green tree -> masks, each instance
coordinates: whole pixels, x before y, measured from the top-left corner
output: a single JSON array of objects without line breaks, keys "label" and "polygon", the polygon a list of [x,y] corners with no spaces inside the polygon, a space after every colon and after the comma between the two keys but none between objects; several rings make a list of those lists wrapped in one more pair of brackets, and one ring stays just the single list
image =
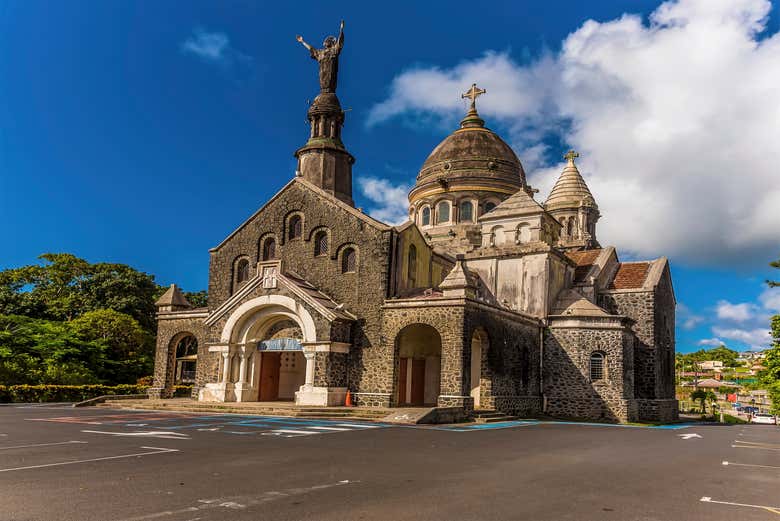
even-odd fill
[{"label": "green tree", "polygon": [[25,316],[50,320],[69,321],[87,312],[102,309],[111,309],[133,316],[145,329],[154,330],[156,309],[154,305],[154,298],[157,288],[152,275],[140,272],[125,264],[105,263],[92,264],[71,254],[60,253],[56,254],[47,253],[39,257],[44,263],[0,271],[0,314]]},{"label": "green tree", "polygon": [[77,384],[100,383],[93,369],[101,364],[102,358],[99,346],[79,340],[72,332],[67,323],[17,316],[0,315],[0,383],[9,385],[18,384]]},{"label": "green tree", "polygon": [[96,375],[103,381],[113,383],[133,383],[138,378],[148,374],[153,370],[154,348],[154,339],[132,316],[112,310],[97,310],[88,312],[71,322],[69,326],[72,334],[84,344],[92,344],[99,349],[101,357],[99,364],[92,368]]},{"label": "green tree", "polygon": [[[780,286],[780,281],[777,281],[767,280],[767,284],[771,287],[776,287]],[[780,260],[770,262],[770,266],[777,269],[780,269]]]},{"label": "green tree", "polygon": [[771,348],[765,351],[765,358],[764,362],[765,370],[761,372],[761,380],[765,385],[773,405],[771,411],[774,414],[780,415],[780,315],[776,315],[772,318],[771,325],[771,334],[773,339],[773,343]]},{"label": "green tree", "polygon": [[739,353],[726,347],[724,344],[720,346],[706,351],[709,360],[715,360],[723,362],[724,366],[729,367],[735,367],[738,365],[736,360],[739,355]]}]

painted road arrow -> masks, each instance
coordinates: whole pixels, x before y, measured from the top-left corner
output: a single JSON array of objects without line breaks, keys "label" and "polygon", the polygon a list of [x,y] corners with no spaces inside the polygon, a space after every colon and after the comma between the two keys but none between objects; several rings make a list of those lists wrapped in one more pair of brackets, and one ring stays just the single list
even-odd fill
[{"label": "painted road arrow", "polygon": [[701,438],[703,437],[698,434],[694,433],[690,433],[686,434],[679,434],[678,436],[685,440],[691,439],[694,438]]}]

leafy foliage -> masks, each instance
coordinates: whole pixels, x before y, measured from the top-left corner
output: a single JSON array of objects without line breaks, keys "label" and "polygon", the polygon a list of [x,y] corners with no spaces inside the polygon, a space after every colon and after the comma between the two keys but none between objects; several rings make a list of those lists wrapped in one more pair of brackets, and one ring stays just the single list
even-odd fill
[{"label": "leafy foliage", "polygon": [[[57,401],[62,402],[81,401],[105,395],[121,395],[144,394],[149,386],[143,385],[119,385],[113,386],[95,385],[0,385],[0,403],[17,402],[52,402]],[[189,396],[191,392],[191,386],[175,386],[175,396]]]},{"label": "leafy foliage", "polygon": [[772,413],[780,415],[780,315],[776,315],[772,318],[771,325],[771,332],[773,340],[773,347],[765,352],[765,359],[764,363],[766,370],[761,373],[762,381],[766,384],[766,388],[773,403],[772,409]]},{"label": "leafy foliage", "polygon": [[[776,287],[780,286],[780,281],[775,281],[767,280],[767,284],[771,287]],[[780,260],[770,262],[770,266],[774,268],[780,269]]]},{"label": "leafy foliage", "polygon": [[131,316],[146,329],[152,330],[155,325],[154,295],[157,289],[153,276],[136,270],[127,265],[108,263],[91,264],[70,254],[57,254],[47,253],[39,257],[45,263],[0,271],[0,315],[18,315],[49,320],[66,321],[71,320],[87,312],[102,309],[111,309]]},{"label": "leafy foliage", "polygon": [[737,360],[739,353],[723,345],[708,350],[702,349],[695,352],[686,354],[678,353],[676,357],[678,368],[685,366],[692,366],[694,362],[700,362],[713,360],[723,362],[725,367],[735,367],[738,365]]},{"label": "leafy foliage", "polygon": [[[48,253],[40,256],[41,263],[0,271],[0,384],[55,384],[68,385],[133,383],[140,377],[150,374],[153,370],[156,300],[165,289],[156,284],[153,276],[123,264],[109,263],[90,263],[71,254],[61,253]],[[207,297],[205,291],[184,294],[195,307],[205,306]]]}]

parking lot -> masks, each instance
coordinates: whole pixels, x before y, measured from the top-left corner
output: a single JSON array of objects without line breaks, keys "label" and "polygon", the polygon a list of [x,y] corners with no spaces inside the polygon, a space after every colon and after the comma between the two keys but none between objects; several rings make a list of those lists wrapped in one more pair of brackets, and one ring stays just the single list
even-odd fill
[{"label": "parking lot", "polygon": [[671,428],[650,428],[526,420],[501,424],[405,427],[349,421],[72,408],[62,405],[0,406],[0,520],[82,520],[417,519],[727,520],[780,519],[780,428],[748,425],[690,425]]}]

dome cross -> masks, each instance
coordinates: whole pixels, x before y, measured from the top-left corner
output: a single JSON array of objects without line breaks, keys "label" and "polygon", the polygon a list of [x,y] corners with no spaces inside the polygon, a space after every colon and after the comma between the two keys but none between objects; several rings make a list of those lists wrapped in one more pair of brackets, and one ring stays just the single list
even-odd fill
[{"label": "dome cross", "polygon": [[481,89],[477,87],[475,82],[471,87],[466,93],[462,94],[462,99],[471,99],[471,110],[475,110],[475,103],[477,98],[481,95],[486,93],[486,89]]},{"label": "dome cross", "polygon": [[574,162],[574,159],[579,157],[579,153],[573,150],[569,150],[563,157],[568,161],[572,163]]}]

